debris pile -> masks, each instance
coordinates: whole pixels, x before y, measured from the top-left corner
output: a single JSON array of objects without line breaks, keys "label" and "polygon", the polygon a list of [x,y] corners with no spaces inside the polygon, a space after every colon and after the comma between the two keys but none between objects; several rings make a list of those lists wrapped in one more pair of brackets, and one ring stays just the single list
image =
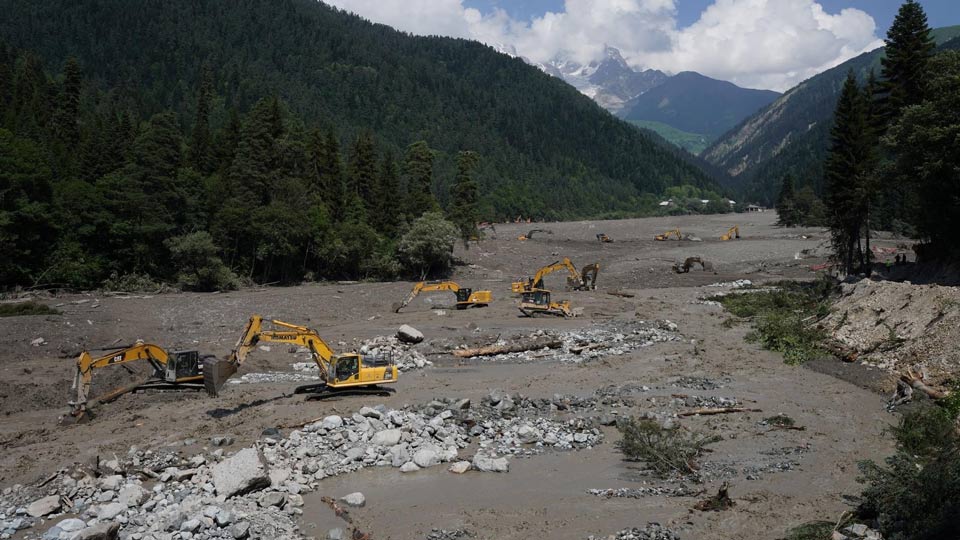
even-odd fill
[{"label": "debris pile", "polygon": [[833,312],[818,325],[829,334],[836,345],[847,352],[847,356],[892,372],[900,372],[917,363],[930,373],[935,381],[946,378],[960,370],[960,349],[954,345],[960,338],[960,288],[881,281],[862,280],[856,283],[842,285],[842,296],[833,307]]},{"label": "debris pile", "polygon": [[681,497],[685,497],[699,495],[703,490],[693,489],[681,484],[677,487],[657,486],[645,486],[629,488],[589,489],[586,493],[603,498],[628,498],[637,499],[652,496]]},{"label": "debris pile", "polygon": [[833,533],[832,540],[851,540],[855,539],[876,540],[884,540],[881,532],[870,528],[863,524],[855,523],[844,528],[840,531],[834,531]]},{"label": "debris pile", "polygon": [[393,358],[399,371],[408,371],[414,369],[420,369],[433,365],[421,352],[412,349],[411,345],[403,342],[397,336],[379,336],[362,343],[358,349],[360,353],[377,357],[384,356]]},{"label": "debris pile", "polygon": [[680,536],[675,532],[657,523],[650,523],[642,529],[638,528],[624,529],[612,535],[604,536],[589,536],[587,540],[679,540]]}]

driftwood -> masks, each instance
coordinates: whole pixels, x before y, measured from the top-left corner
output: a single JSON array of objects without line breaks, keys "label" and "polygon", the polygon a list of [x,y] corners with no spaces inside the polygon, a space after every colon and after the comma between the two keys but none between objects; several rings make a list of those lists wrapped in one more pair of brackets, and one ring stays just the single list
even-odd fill
[{"label": "driftwood", "polygon": [[574,346],[570,348],[570,352],[578,355],[585,351],[604,347],[609,346],[605,343],[590,343],[592,344]]},{"label": "driftwood", "polygon": [[696,509],[702,511],[719,511],[731,508],[735,505],[734,501],[728,496],[729,484],[725,481],[718,490],[717,494],[706,499],[700,501],[693,507]]},{"label": "driftwood", "polygon": [[678,413],[678,416],[683,417],[701,415],[703,416],[732,413],[751,412],[762,412],[761,409],[738,407],[727,407],[723,408],[701,408]]},{"label": "driftwood", "polygon": [[619,297],[628,298],[633,298],[636,296],[633,294],[629,293],[617,290],[618,291],[608,291],[607,294]]},{"label": "driftwood", "polygon": [[908,368],[906,373],[901,374],[900,379],[915,390],[923,392],[932,399],[937,400],[947,397],[947,393],[936,389],[927,385],[923,379],[923,374],[914,372],[911,368]]},{"label": "driftwood", "polygon": [[563,342],[558,339],[550,339],[524,343],[519,343],[503,345],[492,345],[475,348],[453,350],[453,354],[458,357],[463,358],[467,358],[481,356],[490,356],[507,353],[521,352],[546,348],[556,349],[562,347]]}]

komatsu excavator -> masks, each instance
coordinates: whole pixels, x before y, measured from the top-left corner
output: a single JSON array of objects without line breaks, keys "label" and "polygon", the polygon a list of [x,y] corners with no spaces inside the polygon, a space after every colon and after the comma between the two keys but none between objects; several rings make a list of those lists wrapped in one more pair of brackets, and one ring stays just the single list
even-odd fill
[{"label": "komatsu excavator", "polygon": [[521,241],[525,241],[529,239],[532,239],[534,234],[539,232],[540,233],[548,234],[552,235],[554,233],[550,230],[542,229],[531,229],[528,233],[519,235],[517,239]]},{"label": "komatsu excavator", "polygon": [[539,315],[547,315],[567,317],[573,317],[573,312],[570,306],[570,302],[566,300],[554,303],[551,299],[551,291],[543,289],[534,289],[532,290],[523,291],[519,308],[523,315],[529,317],[533,317]]},{"label": "komatsu excavator", "polygon": [[[74,400],[70,401],[71,412],[62,419],[62,423],[74,423],[84,421],[88,416],[88,409],[97,404],[112,400],[124,394],[138,390],[149,389],[202,389],[204,376],[202,369],[203,361],[213,355],[202,356],[196,351],[179,351],[169,352],[157,345],[137,341],[135,345],[101,350],[107,353],[96,357],[88,351],[82,352],[76,362],[76,370],[72,388],[76,393]],[[134,384],[118,388],[95,398],[89,397],[93,374],[97,369],[140,361],[147,362],[152,368],[150,374],[140,381]]]},{"label": "komatsu excavator", "polygon": [[217,396],[223,385],[245,360],[249,352],[261,342],[274,342],[303,346],[310,350],[313,359],[319,369],[321,382],[297,387],[294,392],[298,394],[311,394],[311,398],[318,399],[344,394],[389,395],[396,390],[380,385],[395,383],[398,377],[398,371],[392,357],[374,357],[353,352],[337,355],[313,329],[276,320],[267,321],[279,330],[262,330],[263,318],[254,314],[249,320],[240,339],[227,359],[209,359],[204,363],[203,372],[204,386],[210,396]]},{"label": "komatsu excavator", "polygon": [[724,234],[720,238],[721,241],[727,241],[733,239],[733,238],[740,239],[739,229],[738,225],[734,225]]},{"label": "komatsu excavator", "polygon": [[538,289],[543,289],[543,277],[555,271],[564,269],[568,270],[567,288],[574,290],[595,290],[597,277],[599,270],[599,264],[595,263],[585,266],[582,272],[578,272],[570,259],[565,257],[561,260],[545,266],[539,269],[534,277],[511,283],[511,291],[517,294]]},{"label": "komatsu excavator", "polygon": [[675,228],[664,233],[656,235],[654,239],[657,241],[665,241],[670,240],[671,236],[675,236],[677,240],[682,240],[683,236],[679,228]]},{"label": "komatsu excavator", "polygon": [[412,301],[416,296],[422,292],[443,291],[451,291],[455,293],[456,297],[456,309],[461,310],[473,307],[486,307],[492,300],[492,294],[490,290],[475,291],[469,288],[463,288],[453,281],[446,281],[433,283],[429,283],[421,281],[415,285],[408,296],[402,303],[394,305],[394,312],[398,313]]}]

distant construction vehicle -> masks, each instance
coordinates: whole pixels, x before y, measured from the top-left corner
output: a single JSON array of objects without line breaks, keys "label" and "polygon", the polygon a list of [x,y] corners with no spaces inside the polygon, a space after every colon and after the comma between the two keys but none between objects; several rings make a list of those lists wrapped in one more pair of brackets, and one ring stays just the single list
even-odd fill
[{"label": "distant construction vehicle", "polygon": [[727,241],[735,238],[740,240],[740,234],[738,225],[734,225],[724,234],[720,238],[721,241]]},{"label": "distant construction vehicle", "polygon": [[225,360],[209,359],[204,362],[203,381],[208,394],[216,397],[223,385],[243,363],[250,352],[261,342],[297,345],[307,348],[320,373],[321,382],[297,387],[293,393],[310,394],[312,398],[318,399],[345,394],[357,394],[387,396],[396,390],[380,385],[396,383],[398,376],[398,371],[392,357],[374,357],[353,352],[337,355],[314,329],[277,320],[267,321],[280,330],[262,330],[263,318],[258,315],[252,315],[229,357]]},{"label": "distant construction vehicle", "polygon": [[[202,356],[196,351],[181,351],[169,352],[157,345],[137,341],[137,344],[98,350],[109,352],[95,357],[88,351],[82,352],[76,362],[76,370],[72,388],[76,391],[75,398],[69,402],[71,409],[69,416],[64,417],[62,423],[73,423],[83,421],[88,415],[88,407],[115,399],[124,394],[144,389],[189,389],[198,390],[203,388],[203,360],[215,357],[211,355]],[[115,389],[95,398],[89,396],[94,371],[102,368],[141,361],[149,364],[152,369],[148,375],[136,383]]]},{"label": "distant construction vehicle", "polygon": [[599,268],[599,263],[593,263],[585,266],[582,272],[577,270],[568,257],[540,268],[534,276],[525,280],[516,281],[511,283],[511,292],[518,293],[544,288],[543,281],[544,277],[555,271],[564,269],[568,270],[567,285],[568,289],[577,290],[595,290]]},{"label": "distant construction vehicle", "polygon": [[540,233],[552,235],[554,233],[550,230],[544,229],[533,229],[528,232],[517,237],[517,239],[521,241],[525,241],[533,238],[534,233]]},{"label": "distant construction vehicle", "polygon": [[676,228],[657,235],[653,238],[657,241],[666,241],[673,237],[674,237],[678,240],[683,240],[683,236],[679,228]]},{"label": "distant construction vehicle", "polygon": [[460,310],[475,307],[486,307],[492,300],[492,295],[491,291],[487,290],[478,291],[474,292],[471,288],[464,288],[452,281],[446,281],[431,283],[421,281],[415,284],[409,295],[402,303],[393,305],[394,312],[398,313],[412,301],[417,296],[422,292],[443,291],[450,291],[455,293],[456,297],[456,309]]},{"label": "distant construction vehicle", "polygon": [[673,268],[676,273],[688,273],[693,268],[695,264],[700,264],[703,271],[712,270],[713,268],[711,264],[705,261],[699,256],[687,257],[682,263],[678,262],[674,264]]},{"label": "distant construction vehicle", "polygon": [[604,233],[598,233],[596,236],[597,240],[601,243],[612,243],[613,241],[609,236]]},{"label": "distant construction vehicle", "polygon": [[546,315],[566,317],[570,317],[574,316],[569,301],[552,302],[551,297],[551,291],[543,289],[534,289],[522,292],[522,296],[519,308],[523,315],[529,317],[533,317],[539,315]]}]

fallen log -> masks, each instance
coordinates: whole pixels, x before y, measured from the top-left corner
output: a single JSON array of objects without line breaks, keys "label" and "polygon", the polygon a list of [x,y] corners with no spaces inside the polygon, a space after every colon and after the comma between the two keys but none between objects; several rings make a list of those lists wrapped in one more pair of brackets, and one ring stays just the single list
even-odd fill
[{"label": "fallen log", "polygon": [[501,345],[491,345],[482,347],[454,350],[453,354],[458,357],[463,358],[467,358],[481,356],[491,356],[508,353],[521,352],[546,348],[554,349],[561,348],[564,343],[558,339],[550,339],[524,343],[520,343]]},{"label": "fallen log", "polygon": [[929,386],[924,382],[922,373],[915,373],[912,369],[908,368],[906,373],[900,375],[900,379],[911,386],[915,390],[923,392],[932,399],[937,400],[947,397],[947,393]]},{"label": "fallen log", "polygon": [[622,291],[617,290],[615,291],[607,291],[607,294],[619,297],[626,298],[633,298],[636,296],[633,294]]},{"label": "fallen log", "polygon": [[678,416],[683,417],[702,415],[702,416],[733,413],[750,412],[762,412],[761,409],[737,407],[727,407],[723,408],[702,408],[678,413]]},{"label": "fallen log", "polygon": [[609,346],[605,343],[592,343],[585,345],[580,345],[570,348],[570,352],[578,355],[585,351],[604,347]]}]

